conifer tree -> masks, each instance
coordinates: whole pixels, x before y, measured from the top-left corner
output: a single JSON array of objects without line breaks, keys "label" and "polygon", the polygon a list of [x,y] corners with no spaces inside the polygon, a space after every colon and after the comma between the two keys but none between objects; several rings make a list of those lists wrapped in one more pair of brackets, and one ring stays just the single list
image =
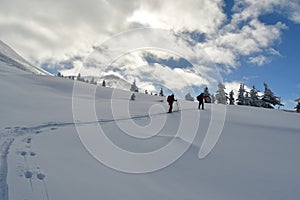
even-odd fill
[{"label": "conifer tree", "polygon": [[132,92],[131,99],[133,101],[136,99],[136,95],[133,93]]},{"label": "conifer tree", "polygon": [[227,104],[227,98],[228,100],[227,93],[225,91],[226,87],[225,89],[224,83],[223,85],[221,82],[219,82],[218,87],[219,88],[216,93],[215,96],[215,97],[219,104]]},{"label": "conifer tree", "polygon": [[189,92],[185,97],[185,100],[190,101],[194,101],[194,96],[193,98]]},{"label": "conifer tree", "polygon": [[90,82],[92,84],[97,85],[97,80],[96,82],[94,77],[93,76]]},{"label": "conifer tree", "polygon": [[131,86],[130,91],[134,92],[138,92],[138,87],[136,85],[136,81],[134,80],[133,84]]},{"label": "conifer tree", "polygon": [[76,80],[81,81],[82,79],[81,80],[81,75],[80,72],[77,76]]},{"label": "conifer tree", "polygon": [[159,96],[164,96],[163,89],[162,87],[159,94]]},{"label": "conifer tree", "polygon": [[81,76],[80,72],[77,76],[76,80],[84,82],[88,82]]},{"label": "conifer tree", "polygon": [[234,98],[234,94],[233,90],[229,93],[229,97],[230,105],[235,105],[235,103],[233,102],[235,102]]},{"label": "conifer tree", "polygon": [[244,92],[245,94],[244,84],[240,84],[240,87],[238,93],[237,104],[240,105],[245,105],[245,97]]},{"label": "conifer tree", "polygon": [[251,99],[249,94],[250,93],[246,91],[246,93],[244,99],[244,105],[249,106],[250,106]]},{"label": "conifer tree", "polygon": [[250,91],[250,105],[252,106],[259,107],[261,106],[261,102],[259,98],[258,93],[259,91],[255,88],[254,84],[252,88]]},{"label": "conifer tree", "polygon": [[214,105],[215,101],[215,95],[213,93],[211,96],[211,103],[213,103]]},{"label": "conifer tree", "polygon": [[106,87],[106,82],[107,81],[103,80],[102,85],[102,87]]},{"label": "conifer tree", "polygon": [[280,97],[275,96],[272,91],[271,91],[266,83],[264,83],[264,87],[265,89],[264,94],[262,98],[263,103],[263,107],[268,108],[275,108],[272,106],[280,105],[278,106],[283,106],[283,104],[281,104]]}]

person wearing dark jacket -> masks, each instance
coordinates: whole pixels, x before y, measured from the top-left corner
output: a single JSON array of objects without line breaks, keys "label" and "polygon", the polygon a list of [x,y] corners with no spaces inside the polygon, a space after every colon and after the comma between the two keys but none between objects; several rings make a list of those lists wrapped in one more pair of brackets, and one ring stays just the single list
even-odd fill
[{"label": "person wearing dark jacket", "polygon": [[174,94],[170,95],[169,95],[167,99],[167,101],[169,104],[169,109],[168,113],[172,113],[173,106],[173,102],[178,100],[175,100],[174,95]]},{"label": "person wearing dark jacket", "polygon": [[199,101],[198,109],[200,109],[201,104],[202,106],[202,111],[204,108],[204,100],[207,96],[204,95],[204,93],[201,93],[201,94],[197,96],[197,100]]}]

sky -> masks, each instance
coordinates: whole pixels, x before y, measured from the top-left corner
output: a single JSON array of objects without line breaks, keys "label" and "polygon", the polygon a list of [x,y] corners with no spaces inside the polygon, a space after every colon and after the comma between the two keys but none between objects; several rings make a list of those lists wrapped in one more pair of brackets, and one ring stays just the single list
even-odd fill
[{"label": "sky", "polygon": [[211,86],[212,90],[218,81],[224,82],[228,91],[232,90],[237,91],[240,83],[245,83],[248,89],[254,85],[263,92],[263,83],[267,82],[274,94],[280,96],[287,110],[295,106],[294,99],[300,97],[300,68],[298,67],[300,42],[297,37],[300,33],[300,0],[191,0],[179,1],[165,0],[161,1],[157,0],[150,1],[144,0],[75,0],[45,1],[33,0],[28,1],[20,0],[0,0],[0,39],[12,47],[25,58],[34,64],[54,73],[61,71],[67,73],[78,73],[79,69],[88,74],[113,73],[129,81],[136,79],[138,84],[147,85],[150,81],[157,82],[170,88],[180,90],[198,85],[201,89],[206,85]]}]

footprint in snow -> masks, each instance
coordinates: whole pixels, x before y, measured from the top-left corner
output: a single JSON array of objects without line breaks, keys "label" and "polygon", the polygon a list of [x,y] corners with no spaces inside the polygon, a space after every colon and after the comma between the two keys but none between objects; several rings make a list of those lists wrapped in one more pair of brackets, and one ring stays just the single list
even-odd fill
[{"label": "footprint in snow", "polygon": [[30,144],[32,141],[32,137],[24,137],[26,138],[22,139],[22,143],[23,142],[27,144]]},{"label": "footprint in snow", "polygon": [[21,151],[20,154],[22,156],[26,156],[27,152],[25,151]]},{"label": "footprint in snow", "polygon": [[26,143],[29,144],[32,142],[32,137],[31,139],[30,137],[26,139]]},{"label": "footprint in snow", "polygon": [[26,179],[31,179],[33,176],[33,172],[29,171],[25,171],[24,176]]},{"label": "footprint in snow", "polygon": [[45,180],[43,179],[47,176],[46,175],[42,173],[39,173],[36,175],[39,180]]},{"label": "footprint in snow", "polygon": [[30,156],[36,156],[36,153],[34,152],[30,152]]},{"label": "footprint in snow", "polygon": [[33,190],[33,183],[32,185],[33,172],[31,171],[25,171],[24,176],[25,178],[29,180],[30,185],[32,192]]}]

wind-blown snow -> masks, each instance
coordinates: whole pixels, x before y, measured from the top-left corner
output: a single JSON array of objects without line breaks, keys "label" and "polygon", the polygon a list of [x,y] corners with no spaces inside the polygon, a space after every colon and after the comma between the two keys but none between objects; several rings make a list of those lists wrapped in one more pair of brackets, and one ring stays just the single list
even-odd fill
[{"label": "wind-blown snow", "polygon": [[[0,89],[1,93],[0,128],[1,155],[0,174],[0,199],[8,200],[30,199],[34,200],[49,199],[146,199],[198,199],[213,200],[236,199],[250,200],[257,199],[300,199],[299,187],[300,183],[300,133],[299,114],[281,111],[238,106],[226,106],[226,115],[224,127],[220,139],[211,153],[205,159],[198,159],[198,153],[212,116],[212,105],[205,104],[206,110],[196,110],[197,103],[179,100],[182,111],[166,115],[167,107],[166,102],[160,102],[160,97],[138,94],[135,101],[129,101],[131,93],[77,82],[76,97],[80,99],[83,106],[77,109],[88,110],[87,103],[95,99],[95,108],[96,120],[73,121],[72,104],[73,81],[62,78],[22,73],[14,70],[10,65],[0,63]],[[163,147],[173,139],[179,127],[181,116],[185,116],[191,125],[194,123],[199,113],[197,136],[183,156],[170,166],[151,173],[137,174],[124,173],[107,167],[90,155],[78,136],[76,127],[92,130],[100,125],[109,139],[121,148],[134,152],[149,152]],[[140,134],[145,137],[152,136],[162,121],[166,121],[158,134],[150,138],[140,139],[125,134],[124,129],[130,134]],[[175,144],[180,148],[190,142],[189,138],[175,138]],[[139,133],[135,131],[134,124],[141,126],[153,125]],[[127,116],[124,108],[128,104],[131,118]],[[216,110],[223,110],[225,105],[214,105]],[[187,133],[193,132],[192,128],[186,128]],[[143,165],[143,163],[130,163],[134,165]],[[95,97],[89,95],[94,91]],[[83,120],[90,116],[82,116]],[[95,134],[87,131],[86,134]]]},{"label": "wind-blown snow", "polygon": [[0,40],[0,62],[8,63],[10,65],[17,68],[18,69],[35,74],[46,75],[51,75],[50,73],[38,67],[36,67],[31,64],[14,51],[13,49]]}]

